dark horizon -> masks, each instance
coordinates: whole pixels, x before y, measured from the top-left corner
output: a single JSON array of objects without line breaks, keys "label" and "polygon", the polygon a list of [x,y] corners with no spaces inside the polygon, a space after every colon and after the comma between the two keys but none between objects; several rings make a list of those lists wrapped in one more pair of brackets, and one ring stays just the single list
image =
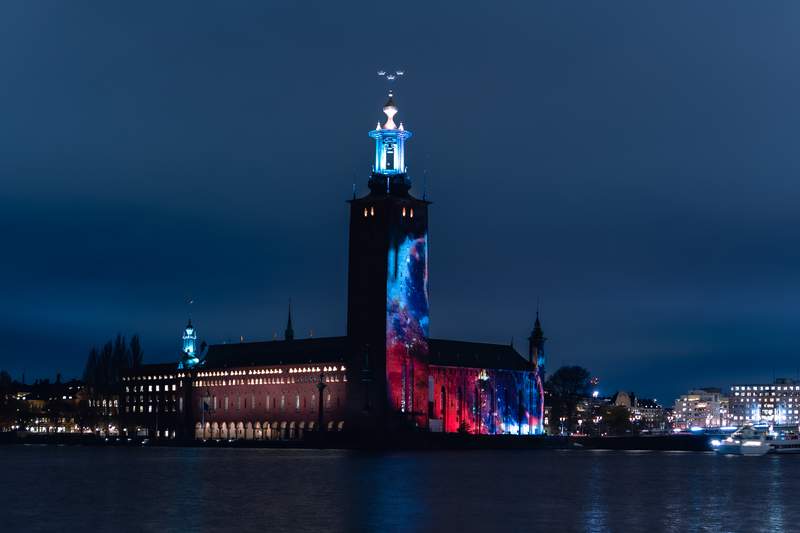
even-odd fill
[{"label": "dark horizon", "polygon": [[283,331],[289,298],[297,337],[343,335],[345,327],[348,201],[354,184],[365,192],[373,148],[367,133],[380,118],[387,88],[374,71],[401,68],[407,73],[396,86],[399,117],[414,134],[406,149],[414,195],[430,198],[431,337],[514,344],[523,353],[540,302],[550,372],[567,363],[584,366],[601,379],[601,394],[625,390],[669,404],[689,388],[800,376],[796,335],[800,226],[796,125],[799,121],[796,21],[800,7],[790,2],[711,4],[624,1],[614,6],[515,4],[504,10],[483,11],[479,3],[451,7],[408,2],[388,15],[366,5],[241,3],[221,9],[209,2],[175,3],[152,10],[114,2],[101,5],[10,2],[0,8],[0,88],[0,225],[10,240],[0,272],[5,280],[0,306],[0,367],[18,377],[80,376],[89,349],[120,333],[141,335],[146,362],[177,361],[188,298],[200,338],[212,343],[270,339]]}]

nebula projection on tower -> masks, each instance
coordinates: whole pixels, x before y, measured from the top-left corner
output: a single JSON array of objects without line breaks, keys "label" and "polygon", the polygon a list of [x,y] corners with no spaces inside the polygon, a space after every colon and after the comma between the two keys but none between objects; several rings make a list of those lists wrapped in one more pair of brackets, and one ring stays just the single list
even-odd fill
[{"label": "nebula projection on tower", "polygon": [[427,234],[419,236],[407,235],[398,240],[400,244],[390,247],[388,258],[387,294],[387,366],[386,370],[390,405],[396,410],[415,418],[423,417],[427,396],[426,388],[428,348],[427,341],[429,321],[427,247]]}]

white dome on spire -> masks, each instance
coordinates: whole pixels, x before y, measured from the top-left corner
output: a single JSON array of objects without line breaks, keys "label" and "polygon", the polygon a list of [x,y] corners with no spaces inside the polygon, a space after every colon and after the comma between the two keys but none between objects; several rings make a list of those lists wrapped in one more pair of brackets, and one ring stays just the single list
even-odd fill
[{"label": "white dome on spire", "polygon": [[383,108],[383,112],[387,115],[387,120],[383,127],[385,129],[398,129],[393,119],[396,114],[397,114],[398,110],[394,102],[393,95],[390,91],[388,100]]}]

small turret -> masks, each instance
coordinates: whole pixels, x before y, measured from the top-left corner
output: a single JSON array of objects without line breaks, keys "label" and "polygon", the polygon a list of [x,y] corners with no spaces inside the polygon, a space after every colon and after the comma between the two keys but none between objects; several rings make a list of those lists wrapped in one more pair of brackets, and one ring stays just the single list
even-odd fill
[{"label": "small turret", "polygon": [[287,323],[284,334],[284,339],[288,341],[294,340],[294,332],[292,322],[291,303],[290,301],[288,309],[288,314]]},{"label": "small turret", "polygon": [[547,340],[543,333],[538,311],[537,309],[535,324],[529,339],[529,362],[536,367],[539,367],[544,365],[545,358],[544,345]]},{"label": "small turret", "polygon": [[182,337],[182,353],[181,360],[179,363],[179,368],[192,368],[197,365],[200,361],[197,348],[197,334],[196,330],[192,324],[191,318],[190,317],[184,331]]}]

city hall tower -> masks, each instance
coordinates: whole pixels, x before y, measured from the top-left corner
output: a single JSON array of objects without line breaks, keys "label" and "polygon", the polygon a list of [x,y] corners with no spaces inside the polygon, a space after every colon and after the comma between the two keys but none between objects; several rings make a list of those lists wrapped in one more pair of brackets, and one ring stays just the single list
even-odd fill
[{"label": "city hall tower", "polygon": [[350,382],[348,402],[351,415],[366,427],[378,420],[391,424],[426,427],[430,409],[428,393],[428,338],[429,315],[428,290],[428,202],[411,196],[411,181],[405,161],[406,142],[413,134],[395,121],[398,110],[392,92],[382,110],[387,118],[368,134],[375,142],[373,168],[368,182],[369,194],[350,201],[347,334],[351,344]]}]

